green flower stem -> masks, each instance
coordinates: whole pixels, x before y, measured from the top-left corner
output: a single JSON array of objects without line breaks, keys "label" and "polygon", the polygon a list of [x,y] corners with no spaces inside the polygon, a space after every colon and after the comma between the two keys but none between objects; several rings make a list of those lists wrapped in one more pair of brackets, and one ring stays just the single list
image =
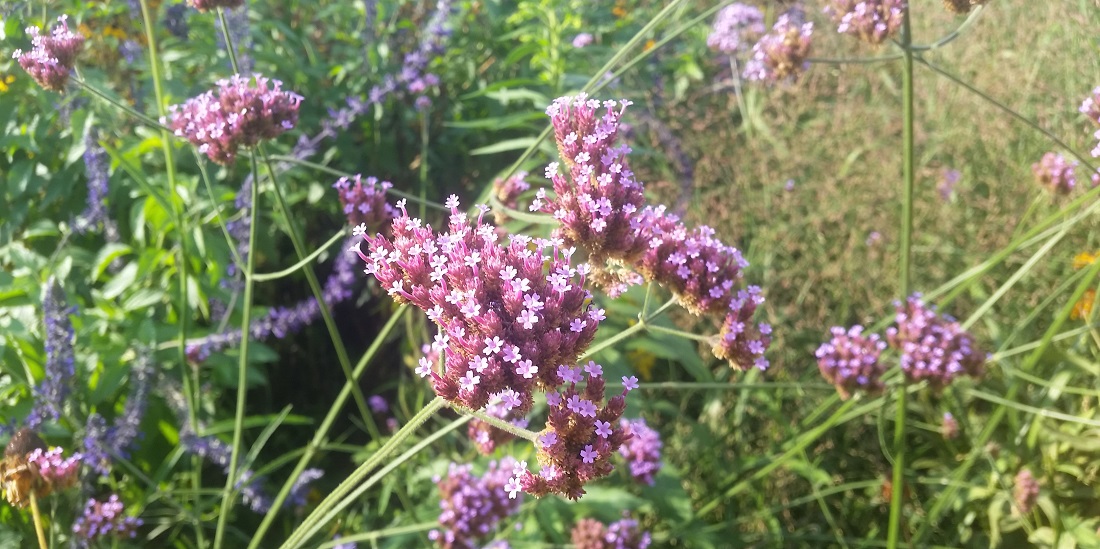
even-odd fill
[{"label": "green flower stem", "polygon": [[[303,272],[317,302],[322,317],[337,354],[338,361],[346,379],[350,381],[354,380],[351,363],[337,326],[331,314],[330,306],[324,300],[322,287],[313,269],[307,267]],[[299,260],[304,260],[308,253],[295,219],[285,199],[285,195],[277,180],[276,172],[262,145],[258,148],[271,181],[276,201],[286,223],[286,229]],[[355,383],[352,387],[352,395],[364,423],[373,438],[382,438],[359,385]],[[260,180],[256,177],[252,186],[258,185]]]},{"label": "green flower stem", "polygon": [[712,341],[713,337],[688,332],[676,329],[650,324],[646,326],[647,330],[654,333],[659,333],[671,335],[686,339],[702,342],[707,342]]},{"label": "green flower stem", "polygon": [[[215,534],[214,549],[219,549],[223,544],[228,517],[233,506],[242,441],[244,415],[246,406],[247,390],[248,351],[250,346],[250,329],[252,313],[254,282],[251,277],[255,267],[256,254],[254,249],[260,206],[258,202],[259,178],[259,167],[255,155],[250,155],[253,183],[250,187],[250,218],[247,247],[252,252],[248,254],[243,271],[245,274],[241,324],[242,335],[239,352],[236,404],[230,461],[227,469],[226,482],[223,492]],[[181,354],[186,349],[181,346]]]},{"label": "green flower stem", "polygon": [[139,112],[127,105],[108,95],[83,79],[79,78],[73,78],[73,81],[84,90],[93,95],[105,101],[117,109],[127,114],[137,120],[154,129],[167,131],[166,127],[162,125],[156,120],[144,114]]},{"label": "green flower stem", "polygon": [[615,335],[605,340],[591,346],[588,350],[578,357],[578,362],[589,358],[604,349],[612,346],[648,328],[647,321],[657,317],[674,304],[677,303],[677,299],[674,297],[653,313],[648,315],[639,314],[638,322]]},{"label": "green flower stem", "polygon": [[29,492],[30,503],[32,511],[32,518],[37,539],[40,549],[49,549],[49,545],[46,539],[43,525],[43,521],[34,489]]},{"label": "green flower stem", "polygon": [[[721,382],[651,382],[638,384],[638,390],[672,391],[713,390],[734,390],[751,389],[776,390],[797,389],[831,391],[836,390],[834,385],[823,383],[779,382],[761,382],[753,383]],[[605,383],[608,388],[622,386],[621,382],[609,382]]]},{"label": "green flower stem", "polygon": [[[911,291],[911,275],[914,183],[915,176],[914,133],[914,89],[913,74],[914,58],[910,6],[904,6],[900,45],[902,49],[903,137],[903,190],[902,194],[899,268],[900,272],[899,291],[901,300],[907,298]],[[903,501],[906,448],[905,440],[906,428],[907,391],[904,384],[898,384],[893,445],[894,455],[890,509],[887,538],[887,544],[890,549],[896,548],[900,537]]]},{"label": "green flower stem", "polygon": [[[334,169],[324,165],[293,157],[284,155],[271,155],[270,158],[276,161],[299,165],[337,177],[352,177],[354,174],[349,173]],[[426,207],[449,213],[449,209],[442,204],[432,201],[426,200],[422,200],[419,196],[396,189],[391,188],[386,191],[388,194],[407,199],[411,203],[422,204]]]},{"label": "green flower stem", "polygon": [[487,414],[481,411],[467,409],[451,405],[451,408],[462,414],[471,416],[487,423],[498,429],[509,433],[517,437],[525,439],[532,442],[537,442],[538,434],[525,428],[521,428],[511,423]]},{"label": "green flower stem", "polygon": [[235,45],[233,42],[229,33],[229,27],[224,8],[218,6],[217,11],[217,15],[220,22],[221,30],[227,52],[231,65],[234,74],[239,74],[239,68]]},{"label": "green flower stem", "polygon": [[410,306],[401,304],[391,315],[387,322],[381,329],[370,346],[360,359],[353,372],[353,379],[345,381],[344,386],[336,398],[295,467],[276,496],[270,508],[253,536],[247,549],[257,549],[262,543],[264,536],[271,526],[277,513],[288,496],[295,480],[305,469],[309,462],[319,449],[323,448],[325,440],[331,428],[358,381],[381,347],[404,316]]},{"label": "green flower stem", "polygon": [[344,231],[340,231],[323,244],[316,250],[307,256],[303,258],[297,263],[285,269],[270,273],[258,273],[253,275],[253,279],[259,282],[279,279],[287,276],[306,266],[326,250],[335,244],[346,239],[348,234]]},{"label": "green flower stem", "polygon": [[438,521],[433,521],[389,528],[368,532],[343,536],[337,540],[333,540],[320,544],[316,549],[331,549],[341,544],[357,542],[373,542],[393,536],[429,531],[438,527],[439,525]]},{"label": "green flower stem", "polygon": [[[204,162],[197,149],[192,148],[193,153],[200,171],[200,175],[209,196],[214,205],[215,219],[219,227],[222,232],[238,272],[245,273],[244,265],[244,261],[238,252],[237,247],[233,239],[228,230],[226,222],[221,213],[221,208],[217,203],[214,191]],[[232,303],[227,310],[232,310]]]},{"label": "green flower stem", "polygon": [[[280,547],[286,549],[300,547],[364,490],[365,481],[370,473],[395,451],[438,411],[448,404],[442,397],[436,397],[414,416],[383,445],[321,501],[318,505]],[[422,441],[410,451],[423,447],[424,443],[433,441],[448,430],[443,428]],[[403,457],[393,460],[390,465],[395,466],[403,461],[406,453]],[[468,421],[469,415],[458,421]],[[458,427],[453,422],[452,427]]]}]

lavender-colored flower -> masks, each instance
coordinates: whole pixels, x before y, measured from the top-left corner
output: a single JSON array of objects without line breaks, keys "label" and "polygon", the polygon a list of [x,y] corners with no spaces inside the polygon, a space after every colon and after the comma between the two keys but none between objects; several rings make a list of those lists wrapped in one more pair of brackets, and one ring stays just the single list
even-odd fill
[{"label": "lavender-colored flower", "polygon": [[233,9],[244,5],[245,0],[188,0],[189,4],[200,12],[205,12],[218,8]]},{"label": "lavender-colored flower", "polygon": [[[479,453],[483,455],[490,455],[500,445],[513,439],[514,435],[491,425],[485,421],[475,417],[468,424],[467,434],[473,442]],[[496,395],[483,410],[488,415],[509,422],[519,428],[527,428],[528,422],[524,417],[516,417],[511,400],[501,395]],[[506,397],[512,397],[509,393]]]},{"label": "lavender-colored flower", "polygon": [[440,530],[432,530],[428,535],[438,546],[447,549],[473,549],[481,546],[480,541],[491,533],[502,520],[516,513],[523,499],[509,497],[506,487],[517,464],[511,457],[498,461],[490,462],[485,474],[480,477],[473,474],[471,465],[450,464],[446,478],[435,477],[434,481],[440,492]]},{"label": "lavender-colored flower", "polygon": [[138,357],[130,371],[130,391],[125,405],[122,414],[116,418],[112,428],[107,434],[107,444],[122,456],[127,456],[129,447],[140,434],[140,424],[147,406],[153,372],[152,361],[149,349],[143,349],[138,351]]},{"label": "lavender-colored flower", "polygon": [[[333,546],[332,549],[357,549],[357,544],[354,542],[346,542]],[[333,541],[337,541],[337,540],[341,539],[341,535],[337,534],[333,536]]]},{"label": "lavender-colored flower", "polygon": [[295,93],[281,90],[282,82],[255,75],[255,80],[235,75],[217,82],[218,89],[206,92],[189,100],[184,104],[170,106],[170,118],[160,120],[172,129],[176,136],[186,138],[213,161],[222,164],[233,162],[239,148],[253,146],[265,139],[271,139],[294,127],[298,118],[298,110],[302,97]]},{"label": "lavender-colored flower", "polygon": [[751,57],[746,65],[743,76],[750,80],[773,82],[789,79],[794,80],[810,66],[807,60],[810,54],[813,25],[811,21],[799,25],[793,22],[789,14],[780,15],[770,32],[766,34],[754,45]]},{"label": "lavender-colored flower", "polygon": [[821,374],[827,381],[836,386],[841,398],[847,399],[858,389],[873,395],[881,393],[885,387],[881,379],[886,369],[886,365],[880,361],[881,352],[886,348],[886,342],[882,341],[878,334],[864,335],[862,326],[856,325],[846,330],[841,327],[833,327],[830,331],[832,335],[830,341],[822,344],[815,353]]},{"label": "lavender-colored flower", "polygon": [[765,301],[760,288],[756,286],[749,286],[745,289],[739,290],[736,296],[731,300],[716,343],[711,348],[716,358],[727,360],[734,369],[743,370],[753,366],[760,370],[766,370],[770,364],[764,355],[771,341],[772,327],[766,323],[757,323],[753,320],[757,307]]},{"label": "lavender-colored flower", "polygon": [[1075,168],[1079,165],[1076,161],[1069,161],[1062,155],[1051,152],[1047,152],[1039,162],[1032,165],[1032,171],[1038,183],[1052,193],[1062,195],[1069,194],[1076,186]]},{"label": "lavender-colored flower", "polygon": [[[180,431],[180,444],[187,452],[203,458],[220,467],[228,474],[232,455],[232,446],[214,436],[201,437],[194,433],[184,420],[184,426]],[[253,471],[246,469],[238,469],[238,479],[234,487],[241,492],[242,500],[256,513],[265,513],[270,509],[272,500],[262,487],[262,477],[255,476]]]},{"label": "lavender-colored flower", "polygon": [[169,33],[179,39],[184,41],[188,40],[189,30],[187,19],[188,12],[186,3],[181,2],[176,2],[165,9],[164,24]]},{"label": "lavender-colored flower", "polygon": [[576,35],[572,41],[572,46],[575,48],[580,49],[592,44],[594,40],[592,33],[583,32]]},{"label": "lavender-colored flower", "polygon": [[15,50],[12,56],[39,85],[48,90],[63,91],[85,39],[78,33],[72,32],[67,25],[67,15],[61,15],[48,35],[42,35],[40,27],[32,26],[25,28],[32,41],[32,49],[27,52],[19,49]]},{"label": "lavender-colored flower", "polygon": [[34,469],[39,477],[47,486],[49,492],[55,492],[75,485],[78,475],[82,458],[81,453],[75,453],[67,458],[62,457],[63,450],[59,446],[47,451],[41,448],[36,449],[26,456],[27,461]]},{"label": "lavender-colored flower", "polygon": [[905,0],[831,0],[825,11],[837,24],[839,33],[853,35],[870,44],[876,45],[881,44],[900,29],[907,6]]},{"label": "lavender-colored flower", "polygon": [[368,404],[373,413],[380,414],[389,412],[389,406],[385,398],[380,395],[373,395],[368,398]]},{"label": "lavender-colored flower", "polygon": [[585,518],[578,521],[571,532],[571,539],[576,549],[645,549],[651,544],[651,535],[647,532],[638,530],[638,524],[636,520],[630,519],[624,512],[624,518],[607,526],[595,519]]},{"label": "lavender-colored flower", "polygon": [[72,388],[73,378],[75,374],[73,341],[74,333],[69,316],[72,309],[66,306],[64,293],[62,288],[55,278],[51,277],[47,282],[43,295],[43,312],[44,316],[46,361],[44,379],[34,389],[35,405],[26,422],[27,426],[33,429],[38,427],[43,421],[57,421],[60,417],[62,409]]},{"label": "lavender-colored flower", "polygon": [[95,499],[89,499],[86,504],[82,515],[76,519],[73,525],[73,534],[83,543],[110,538],[119,539],[136,537],[136,529],[143,525],[143,521],[139,518],[126,515],[124,506],[116,494],[112,494],[107,501],[99,501]]},{"label": "lavender-colored flower", "polygon": [[950,412],[945,412],[941,424],[941,433],[944,438],[950,440],[957,438],[959,431],[959,426],[957,421]]},{"label": "lavender-colored flower", "polygon": [[84,462],[101,475],[108,475],[111,470],[111,460],[107,445],[108,427],[104,418],[97,413],[92,413],[87,417],[83,442],[84,454]]},{"label": "lavender-colored flower", "polygon": [[108,184],[108,174],[109,162],[105,151],[98,141],[98,133],[93,128],[84,138],[85,150],[83,157],[88,193],[86,209],[74,220],[73,229],[78,234],[83,234],[93,229],[102,227],[105,238],[108,242],[115,242],[119,240],[118,232],[114,222],[109,216],[106,208],[106,199],[109,191]]},{"label": "lavender-colored flower", "polygon": [[[559,365],[575,363],[576,358],[590,344],[603,313],[589,302],[590,294],[583,288],[587,265],[570,266],[571,250],[564,249],[561,243],[514,234],[506,246],[497,242],[498,234],[492,226],[483,223],[485,206],[474,225],[458,209],[458,198],[452,195],[445,203],[451,209],[449,232],[438,234],[419,219],[409,217],[403,200],[397,204],[401,214],[392,221],[392,241],[381,235],[370,236],[357,227],[369,247],[365,253],[358,244],[351,248],[367,263],[366,273],[374,276],[397,302],[410,303],[425,311],[441,330],[436,345],[444,350],[444,373],[429,371],[436,393],[450,401],[472,409],[481,409],[495,396],[511,388],[518,396],[517,413],[526,414],[533,402],[532,389],[548,390],[562,383],[554,371]],[[549,246],[550,256],[541,252]]]},{"label": "lavender-colored flower", "polygon": [[896,315],[896,326],[887,329],[887,340],[891,346],[901,351],[901,368],[906,378],[910,383],[927,380],[934,389],[941,390],[960,375],[980,376],[986,356],[977,349],[972,337],[955,320],[937,315],[933,310],[926,307],[919,294],[913,294],[905,304],[895,303]]},{"label": "lavender-colored flower", "polygon": [[1030,513],[1037,501],[1040,489],[1039,483],[1030,470],[1024,467],[1015,475],[1013,492],[1015,504],[1017,509],[1022,516]]},{"label": "lavender-colored flower", "polygon": [[309,492],[310,484],[324,475],[324,471],[320,469],[311,468],[303,470],[293,484],[287,498],[284,502],[284,507],[294,506],[295,507],[304,507],[307,503],[307,496]]},{"label": "lavender-colored flower", "polygon": [[[495,197],[501,204],[507,208],[515,210],[519,210],[519,199],[522,194],[530,189],[530,185],[527,180],[528,172],[524,171],[519,171],[507,178],[496,178],[493,183],[493,188]],[[499,212],[494,212],[497,216],[498,224],[503,220],[501,218],[507,219],[507,215]]]},{"label": "lavender-colored flower", "polygon": [[942,170],[940,179],[937,185],[937,190],[942,200],[949,201],[954,193],[955,188],[961,179],[962,174],[959,170],[946,168]]},{"label": "lavender-colored flower", "polygon": [[396,209],[386,201],[386,194],[394,185],[388,181],[380,181],[375,177],[362,178],[360,174],[356,174],[353,178],[342,177],[333,184],[338,193],[340,202],[351,226],[365,224],[368,229],[373,231],[390,222],[396,215]]},{"label": "lavender-colored flower", "polygon": [[663,445],[658,432],[647,425],[644,419],[640,418],[632,420],[622,420],[620,425],[631,438],[618,451],[629,463],[630,472],[635,482],[647,484],[652,486],[655,482],[655,476],[661,467],[661,449]]},{"label": "lavender-colored flower", "polygon": [[718,12],[713,28],[707,39],[707,44],[710,48],[726,54],[738,55],[748,50],[750,44],[766,32],[766,28],[764,24],[764,14],[755,6],[739,3],[733,3]]}]

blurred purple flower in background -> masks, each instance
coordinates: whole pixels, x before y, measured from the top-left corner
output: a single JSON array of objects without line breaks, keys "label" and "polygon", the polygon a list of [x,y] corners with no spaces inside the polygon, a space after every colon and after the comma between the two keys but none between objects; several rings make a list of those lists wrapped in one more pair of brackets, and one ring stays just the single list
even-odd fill
[{"label": "blurred purple flower in background", "polygon": [[785,80],[796,80],[809,66],[807,59],[810,55],[813,23],[807,22],[800,25],[794,22],[791,14],[784,14],[779,16],[771,31],[763,36],[753,47],[751,58],[747,62],[743,75],[746,79],[773,83]]},{"label": "blurred purple flower in background", "polygon": [[142,520],[125,514],[125,509],[117,494],[113,494],[105,501],[90,499],[86,502],[82,515],[76,519],[71,530],[77,539],[85,543],[109,538],[118,539],[136,537],[136,529],[144,524]]},{"label": "blurred purple flower in background", "polygon": [[765,33],[764,15],[756,6],[739,3],[733,3],[719,11],[710,34],[707,39],[707,45],[712,49],[730,55],[739,55],[747,51],[752,43]]},{"label": "blurred purple flower in background", "polygon": [[571,540],[575,549],[645,549],[651,544],[651,535],[647,532],[638,530],[638,521],[629,518],[624,511],[624,518],[609,525],[605,525],[596,519],[586,518],[578,520],[571,532]]},{"label": "blurred purple flower in background", "polygon": [[643,418],[629,420],[621,420],[621,426],[631,438],[619,449],[620,454],[628,461],[631,475],[636,482],[653,486],[655,482],[655,476],[661,467],[661,449],[663,445],[658,432],[647,425]]},{"label": "blurred purple flower in background", "polygon": [[109,160],[105,151],[98,141],[98,133],[93,127],[84,137],[85,151],[83,157],[88,193],[85,210],[77,216],[73,223],[73,231],[78,234],[84,234],[94,229],[102,227],[105,240],[109,242],[119,242],[119,237],[116,225],[107,213],[106,200],[109,191],[108,182],[109,176],[108,172]]},{"label": "blurred purple flower in background", "polygon": [[1076,178],[1075,171],[1078,165],[1076,161],[1069,161],[1062,155],[1051,152],[1047,152],[1039,162],[1032,164],[1032,171],[1039,185],[1054,194],[1063,195],[1069,194],[1076,187]]},{"label": "blurred purple flower in background", "polygon": [[838,26],[837,31],[842,34],[851,34],[870,44],[876,45],[881,44],[900,29],[907,6],[905,0],[831,0],[824,10]]},{"label": "blurred purple flower in background", "polygon": [[593,34],[585,32],[576,35],[572,41],[572,46],[575,48],[580,49],[585,47],[593,43],[594,39]]},{"label": "blurred purple flower in background", "polygon": [[956,187],[962,176],[961,171],[954,169],[944,168],[941,172],[941,176],[937,186],[937,190],[942,200],[949,201],[954,193]]},{"label": "blurred purple flower in background", "polygon": [[74,333],[69,315],[75,309],[67,306],[63,289],[55,278],[51,277],[45,285],[42,301],[46,358],[44,369],[44,379],[34,387],[35,405],[26,421],[26,426],[36,430],[44,421],[57,421],[72,389],[73,379],[75,374]]},{"label": "blurred purple flower in background", "polygon": [[440,493],[440,509],[439,522],[442,529],[430,531],[429,536],[438,546],[446,549],[473,548],[480,547],[480,541],[489,535],[502,520],[516,513],[522,502],[522,498],[510,498],[505,487],[518,463],[508,456],[499,462],[491,461],[484,475],[479,477],[473,474],[471,464],[450,463],[446,477],[434,478]]},{"label": "blurred purple flower in background", "polygon": [[855,325],[846,330],[841,327],[833,327],[830,331],[832,335],[830,341],[822,344],[817,350],[815,354],[820,372],[825,379],[836,387],[842,399],[847,399],[859,389],[873,396],[880,393],[885,389],[881,377],[886,371],[886,364],[880,361],[880,355],[887,345],[878,334],[863,335],[863,326]]},{"label": "blurred purple flower in background", "polygon": [[1017,473],[1014,479],[1013,492],[1016,509],[1021,515],[1025,515],[1031,512],[1035,505],[1038,499],[1040,488],[1039,482],[1034,476],[1030,469],[1024,468]]}]

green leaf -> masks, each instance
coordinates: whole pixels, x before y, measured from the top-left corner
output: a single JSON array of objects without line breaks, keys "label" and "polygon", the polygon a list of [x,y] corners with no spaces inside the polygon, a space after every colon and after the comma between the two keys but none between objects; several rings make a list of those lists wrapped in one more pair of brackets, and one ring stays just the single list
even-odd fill
[{"label": "green leaf", "polygon": [[494,154],[504,152],[519,150],[524,150],[530,147],[536,143],[537,139],[533,137],[525,137],[507,140],[483,147],[475,149],[469,152],[470,155],[479,155]]},{"label": "green leaf", "polygon": [[134,263],[128,264],[103,287],[102,294],[108,300],[115,299],[134,284],[138,273],[138,266]]},{"label": "green leaf", "polygon": [[128,245],[119,243],[109,243],[101,248],[94,261],[92,272],[90,278],[91,282],[98,282],[100,278],[112,262],[116,259],[132,252],[132,248]]}]

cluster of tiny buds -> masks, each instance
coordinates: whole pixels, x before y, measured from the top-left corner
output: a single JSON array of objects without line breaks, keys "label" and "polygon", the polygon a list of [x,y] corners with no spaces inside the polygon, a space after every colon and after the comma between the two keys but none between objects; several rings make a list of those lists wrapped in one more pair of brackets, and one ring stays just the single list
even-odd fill
[{"label": "cluster of tiny buds", "polygon": [[707,39],[708,47],[723,53],[733,55],[741,54],[749,49],[750,44],[766,32],[763,12],[755,6],[739,3],[733,3],[719,11],[710,34]]},{"label": "cluster of tiny buds", "polygon": [[[507,178],[496,178],[493,183],[494,194],[498,202],[506,208],[514,210],[519,210],[519,199],[522,194],[530,189],[530,184],[527,182],[528,172],[524,171],[519,171]],[[504,212],[495,211],[496,219],[498,224],[502,223],[509,218]]]},{"label": "cluster of tiny buds", "polygon": [[900,29],[907,6],[904,0],[833,0],[825,9],[826,14],[830,15],[837,24],[839,33],[853,35],[870,44],[876,45],[881,44]]},{"label": "cluster of tiny buds", "polygon": [[483,221],[488,208],[481,206],[475,224],[458,210],[459,200],[453,195],[445,202],[451,213],[448,232],[439,234],[419,219],[408,216],[403,199],[392,224],[392,241],[379,233],[371,237],[361,225],[355,231],[368,245],[365,253],[359,241],[352,249],[366,264],[366,269],[397,302],[414,304],[440,328],[433,345],[443,356],[443,372],[435,372],[432,361],[424,361],[416,372],[431,379],[435,392],[452,403],[477,411],[495,397],[500,397],[521,416],[531,409],[534,390],[547,391],[563,383],[556,372],[559,365],[573,364],[593,339],[598,323],[605,318],[604,311],[594,306],[584,286],[588,265],[570,266],[573,248],[564,248],[560,241],[512,235],[508,244],[498,243],[499,233]]},{"label": "cluster of tiny buds", "polygon": [[631,519],[625,511],[624,518],[609,525],[605,525],[596,519],[586,518],[579,520],[575,525],[571,533],[571,540],[575,549],[646,549],[651,543],[651,536],[648,532],[638,530],[638,521]]},{"label": "cluster of tiny buds", "polygon": [[1060,195],[1068,194],[1076,187],[1076,179],[1075,170],[1078,165],[1077,161],[1068,161],[1063,155],[1051,152],[1047,152],[1039,162],[1032,164],[1032,171],[1038,184],[1052,193]]},{"label": "cluster of tiny buds", "polygon": [[746,64],[743,76],[747,79],[757,81],[776,82],[789,79],[794,80],[810,66],[807,60],[810,54],[813,25],[811,21],[800,25],[794,22],[790,14],[784,14],[779,16],[771,31],[765,35],[754,45],[752,55]]},{"label": "cluster of tiny buds", "polygon": [[161,119],[178,137],[184,137],[216,163],[229,164],[234,160],[239,148],[254,146],[262,140],[274,138],[297,125],[299,106],[303,98],[298,94],[281,89],[282,81],[269,79],[257,74],[252,79],[237,75],[217,81],[217,88],[190,99],[182,105],[174,105],[169,108],[170,115]]},{"label": "cluster of tiny buds", "polygon": [[855,325],[846,330],[841,327],[833,327],[830,331],[832,335],[830,341],[822,344],[815,353],[821,374],[827,381],[835,386],[843,399],[847,399],[858,389],[870,394],[877,394],[882,392],[884,385],[881,379],[886,367],[879,359],[882,352],[886,347],[886,342],[877,334],[864,335],[862,326]]},{"label": "cluster of tiny buds", "polygon": [[934,389],[939,390],[947,386],[957,377],[964,375],[976,377],[981,374],[986,355],[978,350],[971,336],[953,319],[942,317],[926,306],[918,294],[913,294],[904,304],[896,302],[896,326],[889,328],[886,333],[889,344],[900,351],[902,372],[910,383],[927,380]]},{"label": "cluster of tiny buds", "polygon": [[43,88],[54,91],[63,91],[75,62],[85,40],[83,36],[70,30],[67,24],[67,15],[58,16],[57,24],[53,26],[48,35],[42,35],[40,27],[30,26],[25,29],[32,41],[32,50],[25,52],[19,49],[13,52],[12,58],[18,61],[21,67]]},{"label": "cluster of tiny buds", "polygon": [[620,425],[631,437],[620,449],[620,453],[628,462],[631,476],[635,482],[652,486],[655,482],[655,476],[661,468],[661,449],[663,445],[658,432],[647,425],[643,418],[629,420],[621,420]]},{"label": "cluster of tiny buds", "polygon": [[[510,433],[495,427],[483,420],[475,417],[468,424],[467,432],[469,437],[473,442],[479,453],[483,455],[490,455],[500,445],[512,440],[515,436]],[[518,428],[525,429],[529,421],[523,417],[517,417],[510,398],[508,403],[499,395],[492,399],[483,411],[487,415],[510,423]],[[510,397],[512,393],[507,393]]]},{"label": "cluster of tiny buds", "polygon": [[471,465],[450,464],[446,478],[437,476],[434,480],[441,495],[439,522],[442,530],[432,530],[428,537],[443,549],[462,549],[480,547],[479,542],[495,530],[500,521],[517,512],[523,500],[515,498],[515,493],[507,494],[506,485],[520,464],[510,457],[497,462],[491,462],[483,476],[479,477],[473,474]]},{"label": "cluster of tiny buds", "polygon": [[952,440],[958,437],[959,431],[959,426],[958,422],[950,412],[944,412],[941,427],[941,433],[944,438],[948,440]]},{"label": "cluster of tiny buds", "polygon": [[143,521],[139,518],[126,515],[124,506],[116,494],[112,494],[107,501],[99,501],[95,499],[89,499],[86,503],[82,516],[78,517],[73,525],[73,534],[85,542],[110,538],[116,539],[136,537],[136,529],[142,525]]},{"label": "cluster of tiny buds", "polygon": [[765,301],[760,288],[756,286],[750,286],[745,289],[739,290],[735,298],[730,301],[727,313],[716,342],[711,350],[717,358],[727,360],[734,369],[743,370],[752,366],[765,371],[770,365],[764,354],[771,342],[772,329],[770,325],[762,322],[758,324],[753,321],[756,308]]},{"label": "cluster of tiny buds", "polygon": [[353,178],[341,177],[332,185],[338,192],[341,205],[350,225],[357,226],[362,224],[373,231],[392,220],[396,215],[396,209],[386,201],[386,192],[392,188],[393,184],[388,181],[380,181],[374,176],[363,179],[360,174],[355,174]]}]

